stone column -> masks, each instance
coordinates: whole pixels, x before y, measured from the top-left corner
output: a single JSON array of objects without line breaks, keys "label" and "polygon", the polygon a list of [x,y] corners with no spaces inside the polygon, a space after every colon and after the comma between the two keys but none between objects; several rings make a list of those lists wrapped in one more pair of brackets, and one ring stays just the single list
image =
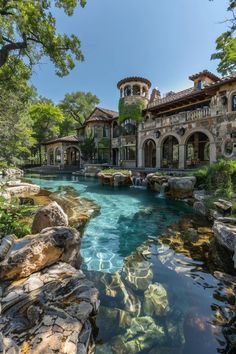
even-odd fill
[{"label": "stone column", "polygon": [[64,158],[64,149],[62,145],[61,150],[61,164],[63,167],[65,163]]},{"label": "stone column", "polygon": [[217,161],[216,154],[216,144],[214,143],[210,143],[210,164],[212,164],[216,162]]},{"label": "stone column", "polygon": [[180,144],[179,147],[179,169],[184,169],[185,167],[185,146],[184,144]]},{"label": "stone column", "polygon": [[143,167],[143,152],[141,147],[138,147],[138,167],[141,167],[139,168]]},{"label": "stone column", "polygon": [[157,169],[160,169],[161,167],[161,147],[157,147],[156,152],[156,165]]},{"label": "stone column", "polygon": [[50,165],[50,152],[49,154],[50,150],[51,149],[47,149],[47,153],[46,151],[47,157],[47,165]]},{"label": "stone column", "polygon": [[53,164],[55,167],[56,163],[56,153],[55,155],[56,149],[53,149]]}]

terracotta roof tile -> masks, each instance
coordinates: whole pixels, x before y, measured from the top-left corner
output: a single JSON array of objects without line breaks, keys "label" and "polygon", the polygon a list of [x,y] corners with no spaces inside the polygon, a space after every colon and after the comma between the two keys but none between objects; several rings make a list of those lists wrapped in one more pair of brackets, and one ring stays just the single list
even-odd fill
[{"label": "terracotta roof tile", "polygon": [[128,77],[121,80],[117,83],[117,87],[119,90],[121,85],[132,81],[137,82],[142,82],[148,85],[149,89],[151,86],[151,82],[147,79],[142,77],[135,76],[131,77]]},{"label": "terracotta roof tile", "polygon": [[51,139],[42,143],[46,145],[47,144],[59,142],[65,142],[78,143],[80,140],[80,138],[76,136],[68,136],[64,137],[61,137],[53,139]]},{"label": "terracotta roof tile", "polygon": [[[98,107],[97,107],[88,118],[87,118],[85,123],[97,121],[101,121],[102,122],[106,121],[108,122],[114,119],[118,118],[118,112],[113,111],[111,110]],[[96,111],[99,111],[97,114]]]}]

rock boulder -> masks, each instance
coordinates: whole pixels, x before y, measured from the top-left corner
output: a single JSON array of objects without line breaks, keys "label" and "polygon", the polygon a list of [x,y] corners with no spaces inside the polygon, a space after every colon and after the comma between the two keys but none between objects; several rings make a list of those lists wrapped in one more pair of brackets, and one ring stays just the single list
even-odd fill
[{"label": "rock boulder", "polygon": [[61,207],[58,203],[54,201],[48,205],[41,207],[37,212],[34,218],[32,226],[32,233],[38,233],[42,231],[44,229],[48,227],[59,226],[68,226],[68,218],[67,216]]},{"label": "rock boulder", "polygon": [[39,234],[26,237],[20,240],[16,241],[10,252],[0,265],[0,280],[13,280],[27,277],[33,273],[37,272],[44,268],[53,264],[59,261],[67,262],[77,267],[81,264],[80,253],[80,236],[79,232],[72,228],[62,227],[46,228]]},{"label": "rock boulder", "polygon": [[169,196],[174,199],[183,199],[188,198],[193,196],[194,187],[196,183],[196,177],[170,177],[168,181],[169,190],[168,193]]},{"label": "rock boulder", "polygon": [[89,353],[93,342],[92,335],[93,317],[96,313],[99,305],[98,296],[98,292],[91,281],[87,280],[82,272],[65,263],[59,263],[29,276],[28,278],[4,286],[1,301],[2,308],[0,329],[3,336],[2,347],[4,353],[53,354],[53,353],[68,354]]}]

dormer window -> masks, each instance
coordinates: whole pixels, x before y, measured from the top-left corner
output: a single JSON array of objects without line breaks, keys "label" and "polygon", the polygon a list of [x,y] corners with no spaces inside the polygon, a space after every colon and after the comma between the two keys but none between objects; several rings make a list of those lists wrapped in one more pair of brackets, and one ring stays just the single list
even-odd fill
[{"label": "dormer window", "polygon": [[203,89],[203,81],[202,80],[198,80],[197,85],[197,87],[199,90]]},{"label": "dormer window", "polygon": [[232,111],[236,111],[236,94],[232,96]]}]

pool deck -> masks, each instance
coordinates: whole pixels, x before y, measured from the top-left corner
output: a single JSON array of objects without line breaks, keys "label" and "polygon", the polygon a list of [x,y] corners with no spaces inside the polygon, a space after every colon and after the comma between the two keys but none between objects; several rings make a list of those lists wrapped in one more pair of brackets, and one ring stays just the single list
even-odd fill
[{"label": "pool deck", "polygon": [[[32,167],[25,169],[25,172],[37,173],[48,174],[71,174],[71,173],[80,171],[83,168],[78,168],[78,166],[67,166],[63,168],[61,168],[58,166],[39,166],[35,167]],[[186,174],[194,170],[190,169],[170,169],[172,168],[166,169],[140,168],[136,167],[138,168],[130,168],[129,170],[135,173],[144,173],[146,174],[158,172],[163,172],[168,174],[181,175]],[[101,165],[101,168],[111,168],[119,170],[123,168],[121,167],[110,165]]]}]

